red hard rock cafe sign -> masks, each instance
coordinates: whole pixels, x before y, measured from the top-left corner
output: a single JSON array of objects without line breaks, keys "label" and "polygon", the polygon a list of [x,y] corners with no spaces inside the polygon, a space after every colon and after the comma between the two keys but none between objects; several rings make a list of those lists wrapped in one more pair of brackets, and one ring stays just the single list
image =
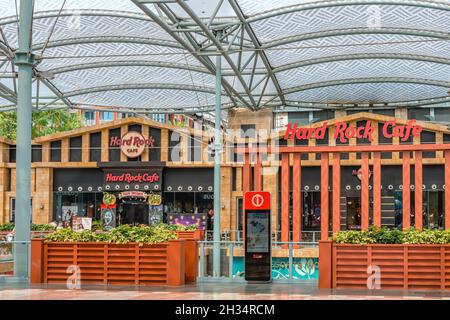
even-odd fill
[{"label": "red hard rock cafe sign", "polygon": [[111,137],[110,143],[110,147],[120,147],[123,154],[130,158],[136,158],[140,156],[144,151],[146,147],[154,147],[154,140],[152,136],[147,139],[140,133],[135,131],[129,131],[120,138],[118,137]]}]

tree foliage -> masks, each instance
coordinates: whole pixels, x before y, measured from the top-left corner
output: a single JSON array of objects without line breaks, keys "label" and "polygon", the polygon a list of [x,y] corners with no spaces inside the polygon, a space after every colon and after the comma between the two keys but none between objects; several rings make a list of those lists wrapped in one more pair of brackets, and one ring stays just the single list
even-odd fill
[{"label": "tree foliage", "polygon": [[[59,132],[68,131],[77,128],[81,126],[81,120],[79,115],[75,113],[71,113],[66,110],[47,110],[43,111],[33,112],[32,119],[32,139]],[[17,126],[17,114],[15,111],[9,112],[0,113],[0,136],[13,140],[16,140]]]}]

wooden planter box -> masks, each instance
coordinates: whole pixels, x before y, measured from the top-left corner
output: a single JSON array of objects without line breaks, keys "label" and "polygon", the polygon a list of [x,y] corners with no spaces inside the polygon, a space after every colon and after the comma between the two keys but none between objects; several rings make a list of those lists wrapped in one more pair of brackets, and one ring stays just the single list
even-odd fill
[{"label": "wooden planter box", "polygon": [[[80,267],[81,279],[81,284],[145,285],[184,285],[186,281],[186,275],[192,276],[192,266],[186,264],[186,246],[187,240],[180,239],[154,245],[146,245],[141,247],[137,244],[83,243],[59,242],[45,242],[41,239],[32,239],[31,244],[31,283],[66,283],[71,273],[67,273],[68,267],[73,265]],[[195,259],[195,255],[189,255],[190,259]],[[194,240],[190,241],[195,244]]]},{"label": "wooden planter box", "polygon": [[387,289],[402,290],[406,289],[415,290],[450,290],[450,245],[373,244],[367,245],[337,244],[330,241],[319,241],[319,288],[344,288],[367,289],[368,277],[374,273],[368,271],[368,266],[378,266],[381,274],[381,289]]},{"label": "wooden planter box", "polygon": [[176,231],[177,234],[179,239],[192,239],[201,241],[204,240],[205,235],[205,231],[203,230],[196,230],[192,231]]}]

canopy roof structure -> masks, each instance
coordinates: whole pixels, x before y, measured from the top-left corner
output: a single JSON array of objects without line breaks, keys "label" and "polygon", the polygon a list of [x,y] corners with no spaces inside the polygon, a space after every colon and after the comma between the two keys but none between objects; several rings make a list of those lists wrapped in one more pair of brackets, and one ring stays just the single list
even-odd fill
[{"label": "canopy roof structure", "polygon": [[[59,107],[105,109],[138,112],[208,112],[214,110],[215,84],[215,56],[222,55],[222,108],[245,107],[252,110],[283,106],[326,109],[368,106],[376,108],[441,104],[449,101],[450,75],[450,1],[412,0],[175,0],[35,0],[32,33],[32,49],[37,58],[33,90],[36,109]],[[0,110],[15,109],[17,91],[17,68],[12,61],[18,46],[18,0],[0,0]]]}]

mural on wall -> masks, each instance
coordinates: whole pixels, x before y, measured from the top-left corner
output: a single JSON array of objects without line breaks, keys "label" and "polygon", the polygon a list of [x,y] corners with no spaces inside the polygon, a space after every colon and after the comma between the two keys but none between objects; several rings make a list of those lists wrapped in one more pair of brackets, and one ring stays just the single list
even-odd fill
[{"label": "mural on wall", "polygon": [[[318,280],[318,258],[293,258],[293,275],[292,280]],[[289,258],[272,258],[272,280],[278,280],[289,279]],[[233,260],[233,278],[244,278],[245,273],[244,266],[244,257],[235,257]]]}]

